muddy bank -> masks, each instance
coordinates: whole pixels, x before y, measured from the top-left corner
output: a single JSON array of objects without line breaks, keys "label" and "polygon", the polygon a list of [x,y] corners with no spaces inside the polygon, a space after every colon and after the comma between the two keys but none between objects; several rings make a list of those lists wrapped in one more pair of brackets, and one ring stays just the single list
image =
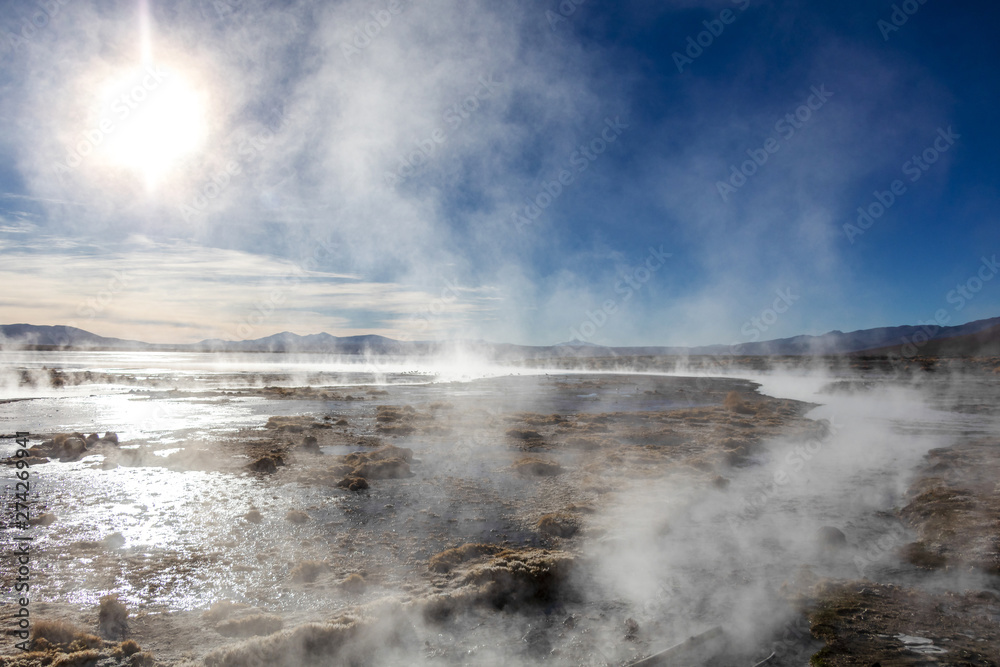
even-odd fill
[{"label": "muddy bank", "polygon": [[993,438],[957,444],[952,447],[935,449],[928,454],[926,463],[908,491],[906,506],[899,510],[899,515],[920,537],[903,548],[904,557],[917,567],[946,570],[971,568],[994,575],[1000,575],[1000,494],[997,489],[1000,478],[1000,443]]},{"label": "muddy bank", "polygon": [[922,666],[941,664],[995,667],[1000,656],[1000,597],[990,592],[949,593],[936,595],[915,590],[869,582],[843,582],[818,585],[813,592],[814,599],[807,604],[811,634],[827,644],[809,660],[814,667],[841,667],[865,665]]}]

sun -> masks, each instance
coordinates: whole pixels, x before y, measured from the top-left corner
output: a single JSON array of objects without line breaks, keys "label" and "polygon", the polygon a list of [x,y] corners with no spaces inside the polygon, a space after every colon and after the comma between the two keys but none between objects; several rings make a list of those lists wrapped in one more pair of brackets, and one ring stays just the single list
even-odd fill
[{"label": "sun", "polygon": [[130,169],[141,175],[149,188],[153,188],[187,156],[197,151],[204,145],[207,132],[206,95],[190,83],[189,79],[175,69],[151,63],[126,73],[112,81],[106,88],[103,123],[108,127],[105,157],[112,165]]},{"label": "sun", "polygon": [[129,169],[143,176],[148,189],[152,190],[187,156],[199,150],[205,142],[207,131],[207,98],[202,87],[195,86],[189,60],[187,69],[173,65],[153,56],[153,15],[148,0],[138,0],[137,9],[139,24],[139,60],[137,65],[127,69],[119,69],[103,88],[99,136],[108,138],[102,147],[106,162],[111,166]]}]

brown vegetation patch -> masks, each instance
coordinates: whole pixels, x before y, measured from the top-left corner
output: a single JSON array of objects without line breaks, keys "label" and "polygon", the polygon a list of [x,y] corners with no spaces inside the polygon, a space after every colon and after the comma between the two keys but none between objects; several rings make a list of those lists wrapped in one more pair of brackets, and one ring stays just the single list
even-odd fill
[{"label": "brown vegetation patch", "polygon": [[543,515],[538,522],[537,527],[540,532],[562,538],[569,538],[576,534],[580,529],[580,523],[578,519],[569,513],[561,512],[554,513]]},{"label": "brown vegetation patch", "polygon": [[369,489],[370,485],[364,477],[348,476],[341,480],[335,485],[338,487],[347,489],[353,492],[360,492]]},{"label": "brown vegetation patch", "polygon": [[485,555],[493,555],[504,550],[504,547],[490,544],[469,543],[454,548],[448,549],[432,557],[429,562],[429,568],[436,572],[448,572],[458,565]]},{"label": "brown vegetation patch", "polygon": [[215,630],[220,634],[227,637],[247,637],[269,635],[279,631],[283,628],[283,621],[279,616],[260,613],[244,617],[222,621],[215,626]]},{"label": "brown vegetation patch", "polygon": [[265,456],[258,459],[248,465],[249,471],[262,474],[274,474],[277,470],[277,464],[274,458],[269,456]]},{"label": "brown vegetation patch", "polygon": [[516,428],[512,428],[507,430],[505,434],[509,439],[521,442],[531,442],[543,440],[543,436],[538,431]]},{"label": "brown vegetation patch", "polygon": [[299,449],[305,453],[318,454],[322,453],[316,437],[311,435],[308,435],[304,437]]},{"label": "brown vegetation patch", "polygon": [[98,450],[106,445],[118,446],[118,439],[116,434],[108,432],[103,439],[95,434],[87,436],[77,432],[56,434],[50,439],[31,447],[27,450],[30,456],[21,458],[13,457],[4,459],[3,463],[13,464],[19,461],[26,461],[30,465],[45,463],[50,459],[58,459],[63,462],[70,462],[79,460],[91,450]]},{"label": "brown vegetation patch", "polygon": [[46,527],[55,522],[57,518],[53,513],[42,513],[35,517],[30,518],[28,522],[31,525]]},{"label": "brown vegetation patch", "polygon": [[557,461],[538,457],[524,457],[514,462],[512,466],[513,471],[520,476],[525,477],[542,477],[560,475],[564,470]]},{"label": "brown vegetation patch", "polygon": [[931,655],[907,650],[900,636],[920,637],[947,651],[942,657],[950,664],[959,664],[971,667],[996,667],[995,657],[1000,654],[1000,630],[988,611],[995,600],[972,593],[932,595],[891,585],[881,585],[867,581],[820,585],[817,600],[810,607],[809,618],[812,636],[827,643],[809,662],[815,667],[849,667],[875,665],[902,667],[917,667],[938,663]]},{"label": "brown vegetation patch", "polygon": [[[331,623],[310,623],[263,638],[251,639],[239,644],[218,649],[208,654],[204,660],[205,667],[278,667],[320,664],[364,664],[365,653],[348,656],[341,656],[347,647],[358,634],[358,627],[355,619],[344,619]],[[371,651],[374,647],[366,647]],[[351,660],[353,656],[357,661]]]},{"label": "brown vegetation patch", "polygon": [[968,565],[992,574],[1000,574],[1000,538],[997,531],[1000,526],[1000,495],[996,492],[1000,471],[1000,463],[995,440],[986,439],[933,450],[927,456],[919,477],[910,485],[908,504],[899,511],[899,516],[918,533],[918,540],[904,549],[902,555],[909,562],[919,567],[932,569],[949,566]]},{"label": "brown vegetation patch", "polygon": [[363,594],[367,588],[367,582],[361,574],[353,573],[340,582],[340,587],[349,593],[354,594]]},{"label": "brown vegetation patch", "polygon": [[290,576],[292,580],[298,583],[313,583],[318,577],[329,569],[329,565],[323,561],[310,560],[304,561],[295,566],[290,572]]},{"label": "brown vegetation patch", "polygon": [[569,592],[566,586],[575,559],[565,552],[531,548],[505,550],[495,555],[486,563],[472,567],[463,580],[465,584],[478,586],[482,599],[497,608],[535,603],[547,603],[567,598]]},{"label": "brown vegetation patch", "polygon": [[227,600],[223,600],[212,604],[209,610],[202,613],[202,619],[208,623],[214,625],[228,618],[233,614],[249,608],[248,605]]},{"label": "brown vegetation patch", "polygon": [[740,414],[753,414],[757,411],[736,391],[731,391],[726,396],[723,402],[723,407],[727,410]]},{"label": "brown vegetation patch", "polygon": [[31,648],[56,648],[66,650],[78,650],[103,646],[103,641],[100,637],[87,633],[70,623],[59,620],[40,620],[35,622],[32,628],[32,639]]},{"label": "brown vegetation patch", "polygon": [[297,416],[272,416],[268,420],[264,428],[283,432],[300,433],[308,429],[318,429],[331,428],[330,424],[320,421],[316,421],[313,417],[305,415]]},{"label": "brown vegetation patch", "polygon": [[121,639],[128,631],[128,612],[126,607],[119,599],[118,594],[111,594],[100,599],[98,626],[101,636],[111,639]]},{"label": "brown vegetation patch", "polygon": [[404,478],[412,475],[409,464],[413,457],[413,453],[411,449],[388,445],[371,452],[357,452],[341,457],[343,468],[336,468],[336,473],[348,475],[341,483],[354,478],[375,479],[391,479]]},{"label": "brown vegetation patch", "polygon": [[409,464],[404,459],[389,458],[391,459],[374,460],[363,463],[354,469],[353,476],[369,479],[392,479],[405,478],[411,476]]}]

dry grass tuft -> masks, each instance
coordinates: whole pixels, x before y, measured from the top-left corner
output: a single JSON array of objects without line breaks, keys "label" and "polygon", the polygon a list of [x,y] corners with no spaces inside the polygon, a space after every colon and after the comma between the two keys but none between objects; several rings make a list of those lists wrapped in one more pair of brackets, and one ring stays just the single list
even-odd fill
[{"label": "dry grass tuft", "polygon": [[527,442],[540,441],[544,438],[538,431],[531,430],[512,428],[506,431],[506,436],[511,439],[516,441]]},{"label": "dry grass tuft", "polygon": [[740,414],[753,414],[757,411],[742,398],[738,392],[734,391],[730,391],[726,396],[724,400],[723,405],[726,410]]},{"label": "dry grass tuft", "polygon": [[563,470],[560,464],[554,460],[537,457],[524,457],[514,462],[512,468],[515,473],[523,477],[536,477],[553,476],[561,474]]},{"label": "dry grass tuft", "polygon": [[100,651],[95,649],[90,649],[59,655],[51,664],[52,667],[95,667],[98,662],[108,657]]},{"label": "dry grass tuft", "polygon": [[[339,621],[330,624],[311,623],[298,626],[292,629],[266,637],[251,639],[236,645],[224,647],[211,652],[204,659],[205,667],[281,667],[307,664],[356,664],[350,662],[337,660],[345,646],[358,635],[356,621]],[[365,664],[359,660],[357,664]]]},{"label": "dry grass tuft", "polygon": [[112,656],[116,658],[127,657],[140,652],[141,649],[138,643],[130,639],[122,642],[113,649]]},{"label": "dry grass tuft", "polygon": [[475,543],[469,543],[454,548],[448,549],[432,557],[429,561],[429,567],[432,571],[444,573],[465,562],[486,555],[493,555],[505,550],[501,546],[489,544]]},{"label": "dry grass tuft", "polygon": [[345,488],[353,492],[360,492],[369,489],[370,487],[369,483],[363,477],[349,476],[337,483],[337,487]]},{"label": "dry grass tuft", "polygon": [[364,577],[357,573],[352,573],[345,578],[340,584],[340,587],[346,591],[353,594],[362,594],[367,588],[367,583]]},{"label": "dry grass tuft", "polygon": [[152,653],[148,652],[140,652],[132,655],[129,663],[130,667],[155,667],[157,663]]},{"label": "dry grass tuft", "polygon": [[119,599],[118,594],[111,594],[100,599],[98,622],[99,632],[103,637],[111,639],[121,639],[128,630],[128,612],[126,607]]},{"label": "dry grass tuft", "polygon": [[319,575],[327,571],[329,568],[327,562],[311,560],[301,562],[291,570],[290,575],[293,581],[301,583],[310,583],[315,581]]},{"label": "dry grass tuft", "polygon": [[227,618],[235,612],[242,610],[247,609],[248,605],[227,600],[223,600],[212,604],[209,610],[205,611],[202,615],[202,619],[208,623],[213,625]]},{"label": "dry grass tuft", "polygon": [[70,623],[58,620],[40,620],[34,624],[32,636],[32,647],[42,640],[48,645],[61,646],[67,647],[80,636],[84,636],[88,634]]},{"label": "dry grass tuft", "polygon": [[483,601],[497,608],[552,602],[568,597],[570,592],[566,586],[574,559],[564,552],[530,548],[505,550],[497,554],[487,563],[473,567],[465,577],[464,583],[480,587],[479,591]]},{"label": "dry grass tuft", "polygon": [[397,458],[389,458],[378,460],[370,460],[356,467],[353,472],[353,477],[360,477],[368,479],[392,479],[405,478],[411,476],[410,466],[405,460]]},{"label": "dry grass tuft", "polygon": [[269,635],[279,631],[283,628],[283,622],[281,618],[275,615],[263,613],[224,621],[216,625],[215,630],[220,634],[227,637],[239,637],[243,638],[257,636]]},{"label": "dry grass tuft", "polygon": [[277,470],[277,463],[274,458],[268,456],[260,458],[248,465],[250,471],[265,474],[274,474]]}]

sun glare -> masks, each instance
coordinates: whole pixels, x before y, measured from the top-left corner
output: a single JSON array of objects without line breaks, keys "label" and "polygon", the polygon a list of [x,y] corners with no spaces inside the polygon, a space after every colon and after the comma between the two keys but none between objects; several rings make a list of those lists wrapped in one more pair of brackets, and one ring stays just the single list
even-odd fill
[{"label": "sun glare", "polygon": [[135,170],[144,177],[147,185],[152,188],[184,157],[196,151],[203,145],[207,131],[205,97],[177,72],[157,65],[149,65],[125,76],[110,85],[107,106],[110,122],[119,124],[110,134],[106,148],[108,160],[115,165]]},{"label": "sun glare", "polygon": [[154,57],[153,40],[153,21],[148,0],[138,0],[139,38],[139,65],[120,70],[106,82],[101,106],[100,139],[107,138],[102,147],[105,159],[113,167],[131,169],[144,179],[148,189],[153,189],[187,156],[199,150],[205,141],[207,132],[207,97],[190,70],[175,66],[174,60]]}]

